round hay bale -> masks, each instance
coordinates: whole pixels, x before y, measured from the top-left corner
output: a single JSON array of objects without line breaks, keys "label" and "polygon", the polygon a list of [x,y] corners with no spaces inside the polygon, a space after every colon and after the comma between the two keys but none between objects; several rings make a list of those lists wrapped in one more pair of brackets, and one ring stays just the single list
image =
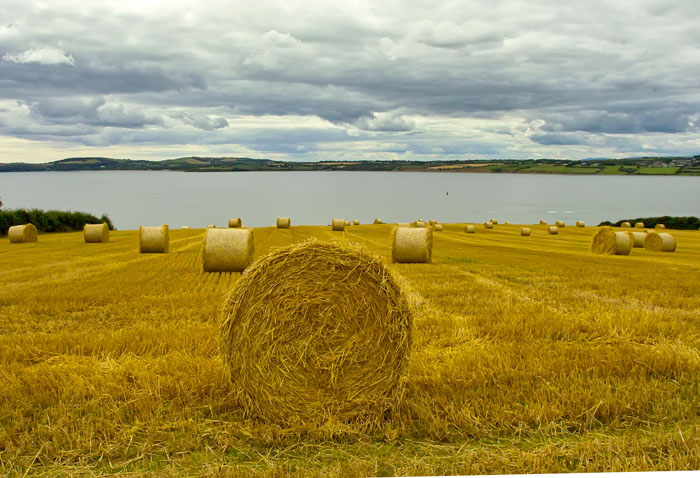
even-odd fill
[{"label": "round hay bale", "polygon": [[140,226],[139,231],[139,249],[140,253],[167,253],[169,250],[169,229],[167,224],[152,227],[146,226]]},{"label": "round hay bale", "polygon": [[601,227],[592,238],[591,248],[591,252],[598,254],[621,255],[629,255],[632,248],[632,240],[629,234],[625,232],[615,231],[610,227]]},{"label": "round hay bale", "polygon": [[8,230],[8,236],[10,243],[30,243],[37,242],[38,238],[38,232],[36,228],[33,224],[29,223],[28,224],[11,226]]},{"label": "round hay bale", "polygon": [[548,229],[548,234],[553,235],[559,234],[558,233],[558,226],[549,226]]},{"label": "round hay bale", "polygon": [[644,222],[636,222],[634,225],[635,228],[641,228],[641,229],[645,228]]},{"label": "round hay bale", "polygon": [[182,229],[190,229],[190,227],[188,226],[182,226]]},{"label": "round hay bale", "polygon": [[631,243],[633,248],[639,248],[644,247],[644,243],[647,233],[645,232],[640,232],[626,231],[630,238]]},{"label": "round hay bale", "polygon": [[546,225],[548,224],[546,220],[540,220],[539,223],[539,225]]},{"label": "round hay bale", "polygon": [[555,226],[558,227],[565,227],[565,223],[566,222],[559,220],[555,222]]},{"label": "round hay bale", "polygon": [[674,252],[677,246],[675,238],[670,233],[658,233],[654,231],[648,231],[644,243],[644,248],[649,251],[658,252]]},{"label": "round hay bale", "polygon": [[210,229],[205,232],[203,243],[203,268],[204,272],[242,272],[252,261],[254,249],[254,238],[252,229],[234,228],[227,229]]},{"label": "round hay bale", "polygon": [[664,224],[658,223],[660,224],[656,224],[655,229],[666,229],[665,224]]},{"label": "round hay bale", "polygon": [[288,217],[278,217],[276,223],[276,227],[279,229],[289,229],[291,226],[291,219]]},{"label": "round hay bale", "polygon": [[342,219],[333,218],[332,220],[332,224],[331,225],[332,231],[344,231],[345,227],[345,221],[346,220]]},{"label": "round hay bale", "polygon": [[473,225],[466,225],[464,231],[467,233],[475,233],[475,226]]},{"label": "round hay bale", "polygon": [[625,228],[631,228],[632,226],[630,222],[629,221],[625,221],[620,224],[620,227]]},{"label": "round hay bale", "polygon": [[327,421],[376,423],[381,421],[401,400],[412,340],[412,315],[406,298],[399,285],[379,259],[358,248],[313,240],[275,250],[251,265],[242,275],[225,299],[222,314],[222,350],[228,378],[249,416],[285,424],[322,424]]},{"label": "round hay bale", "polygon": [[241,228],[242,226],[242,221],[240,217],[236,218],[230,218],[228,221],[228,227],[231,228]]},{"label": "round hay bale", "polygon": [[343,221],[345,222],[345,226],[349,226],[351,225],[351,221],[347,220]]},{"label": "round hay bale", "polygon": [[493,229],[493,223],[490,221],[488,221],[484,223],[484,228],[487,229]]},{"label": "round hay bale", "polygon": [[422,220],[417,220],[411,224],[411,227],[419,228],[423,228],[426,227],[426,223]]},{"label": "round hay bale", "polygon": [[432,257],[432,228],[415,228],[395,227],[392,231],[392,260],[396,263],[431,263]]},{"label": "round hay bale", "polygon": [[576,227],[585,227],[585,222],[583,221],[576,221]]},{"label": "round hay bale", "polygon": [[357,220],[353,220],[353,225],[360,225],[360,221],[356,219]]},{"label": "round hay bale", "polygon": [[531,228],[527,227],[522,227],[520,231],[520,235],[523,236],[530,236],[531,234]]},{"label": "round hay bale", "polygon": [[495,225],[497,225],[499,223],[497,219],[491,219],[490,222]]},{"label": "round hay bale", "polygon": [[109,226],[105,223],[100,224],[85,224],[83,229],[84,235],[84,239],[85,243],[105,243],[109,242]]},{"label": "round hay bale", "polygon": [[435,224],[433,227],[434,231],[442,231],[443,229],[443,225],[439,224]]},{"label": "round hay bale", "polygon": [[429,222],[430,225],[433,226],[439,223],[438,222],[438,221],[434,219],[430,219]]},{"label": "round hay bale", "polygon": [[382,219],[378,218],[376,218],[373,223],[374,224],[383,224],[383,223]]}]

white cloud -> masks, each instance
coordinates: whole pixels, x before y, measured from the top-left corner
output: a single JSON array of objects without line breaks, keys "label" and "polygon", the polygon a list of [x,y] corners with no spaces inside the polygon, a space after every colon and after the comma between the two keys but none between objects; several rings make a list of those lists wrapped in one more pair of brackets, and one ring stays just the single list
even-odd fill
[{"label": "white cloud", "polygon": [[270,71],[282,69],[282,65],[277,55],[269,51],[265,51],[263,52],[257,53],[247,57],[243,60],[242,64],[246,66],[254,66]]},{"label": "white cloud", "polygon": [[44,46],[45,47],[32,48],[16,54],[6,53],[3,57],[3,61],[18,63],[37,63],[45,65],[54,65],[65,64],[74,65],[74,60],[71,55],[56,47]]},{"label": "white cloud", "polygon": [[363,117],[354,122],[353,125],[360,129],[368,131],[379,131],[390,132],[411,131],[415,126],[415,121],[407,117],[396,112],[388,112],[386,113],[374,113],[369,117]]}]

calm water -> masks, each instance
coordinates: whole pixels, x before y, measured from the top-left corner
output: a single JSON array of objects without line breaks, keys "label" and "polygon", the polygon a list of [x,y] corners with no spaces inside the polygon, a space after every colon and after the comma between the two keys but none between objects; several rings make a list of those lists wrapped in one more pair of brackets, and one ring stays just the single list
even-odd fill
[{"label": "calm water", "polygon": [[229,217],[242,217],[246,226],[272,225],[277,216],[290,216],[293,224],[327,225],[333,217],[357,219],[367,224],[377,216],[388,222],[435,218],[443,222],[481,222],[493,218],[514,223],[533,223],[543,218],[551,222],[560,219],[567,221],[584,220],[588,224],[597,224],[604,220],[663,215],[700,215],[700,177],[671,177],[526,175],[446,173],[314,172],[232,172],[206,173],[105,171],[101,172],[45,172],[0,174],[0,197],[7,208],[31,207],[84,211],[100,215],[107,212],[119,229],[133,229],[139,226],[166,223],[175,228],[185,225],[203,227],[208,224],[226,225]]}]

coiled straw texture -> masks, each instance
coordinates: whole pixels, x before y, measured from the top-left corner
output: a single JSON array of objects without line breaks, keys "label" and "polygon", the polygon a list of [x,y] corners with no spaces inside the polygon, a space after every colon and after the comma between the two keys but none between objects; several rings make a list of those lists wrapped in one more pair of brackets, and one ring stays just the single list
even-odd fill
[{"label": "coiled straw texture", "polygon": [[629,233],[625,232],[615,231],[610,227],[601,227],[592,238],[591,248],[591,252],[598,254],[621,255],[629,255],[633,244],[633,240]]},{"label": "coiled straw texture", "polygon": [[431,263],[432,257],[432,228],[425,227],[419,228],[394,227],[392,231],[392,260],[396,263]]},{"label": "coiled straw texture", "polygon": [[628,234],[632,243],[632,248],[640,248],[644,247],[644,244],[647,233],[645,232],[637,232],[627,231],[626,233]]},{"label": "coiled straw texture", "polygon": [[330,420],[379,423],[402,397],[404,376],[410,354],[412,318],[407,301],[399,285],[379,259],[356,247],[312,240],[273,251],[257,261],[247,269],[225,299],[222,316],[222,351],[229,379],[248,416],[279,423],[312,425]]},{"label": "coiled straw texture", "polygon": [[675,238],[670,233],[658,233],[654,231],[648,231],[644,243],[644,249],[655,252],[674,252],[677,246]]},{"label": "coiled straw texture", "polygon": [[249,265],[252,260],[254,251],[254,237],[252,229],[234,228],[227,229],[210,229],[205,232],[203,243],[203,270],[206,272],[241,272]]},{"label": "coiled straw texture", "polygon": [[276,227],[279,229],[289,229],[291,226],[291,219],[288,217],[278,217],[276,223]]},{"label": "coiled straw texture", "polygon": [[346,225],[346,221],[343,219],[332,218],[332,222],[331,227],[333,231],[344,231]]},{"label": "coiled straw texture", "polygon": [[84,233],[84,239],[85,243],[105,243],[109,242],[109,226],[105,223],[100,224],[85,224],[83,229]]},{"label": "coiled straw texture", "polygon": [[8,236],[10,243],[28,243],[37,242],[38,238],[38,232],[36,228],[33,224],[29,223],[28,224],[11,226],[8,230]]},{"label": "coiled straw texture", "polygon": [[167,253],[169,250],[169,229],[167,224],[155,227],[145,226],[140,226],[139,231],[139,249],[141,253]]}]

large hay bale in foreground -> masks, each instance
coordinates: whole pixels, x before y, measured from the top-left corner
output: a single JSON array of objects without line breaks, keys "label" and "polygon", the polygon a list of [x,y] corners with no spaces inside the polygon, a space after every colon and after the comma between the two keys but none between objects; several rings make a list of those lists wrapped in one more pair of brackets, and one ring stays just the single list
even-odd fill
[{"label": "large hay bale in foreground", "polygon": [[520,231],[520,235],[523,236],[530,236],[531,234],[531,228],[529,227],[522,227]]},{"label": "large hay bale in foreground", "polygon": [[576,221],[576,227],[585,227],[585,222],[583,221]]},{"label": "large hay bale in foreground", "polygon": [[231,228],[241,228],[242,226],[242,221],[240,217],[236,218],[230,218],[228,221],[228,227]]},{"label": "large hay bale in foreground", "polygon": [[242,272],[252,261],[254,249],[254,238],[252,229],[234,228],[227,229],[210,229],[205,232],[203,243],[203,270],[206,272]]},{"label": "large hay bale in foreground", "polygon": [[10,243],[30,243],[37,242],[38,238],[38,232],[36,228],[33,224],[29,223],[28,224],[11,226],[8,230],[8,236]]},{"label": "large hay bale in foreground", "polygon": [[630,222],[629,221],[625,221],[620,224],[620,227],[625,228],[631,228],[632,226]]},{"label": "large hay bale in foreground", "polygon": [[85,243],[105,243],[109,242],[109,226],[105,223],[100,224],[85,224],[83,229],[84,235],[84,239]]},{"label": "large hay bale in foreground", "polygon": [[666,229],[665,224],[659,223],[660,224],[656,224],[655,229]]},{"label": "large hay bale in foreground", "polygon": [[641,229],[645,228],[645,226],[644,222],[636,222],[634,225],[635,228],[641,228]]},{"label": "large hay bale in foreground", "polygon": [[644,243],[647,233],[645,232],[640,232],[626,231],[630,238],[633,248],[639,248],[644,247]]},{"label": "large hay bale in foreground", "polygon": [[226,297],[222,314],[222,351],[228,377],[248,416],[285,424],[321,425],[328,421],[378,423],[396,406],[403,393],[403,383],[411,348],[412,316],[405,296],[397,282],[379,259],[357,248],[312,240],[273,251],[250,266]]},{"label": "large hay bale in foreground", "polygon": [[484,228],[487,229],[493,229],[493,223],[490,221],[488,221],[484,223]]},{"label": "large hay bale in foreground", "polygon": [[415,228],[395,227],[392,231],[392,260],[396,263],[431,263],[432,257],[432,228]]},{"label": "large hay bale in foreground", "polygon": [[559,220],[555,222],[555,226],[558,227],[565,227],[565,223],[566,222]]},{"label": "large hay bale in foreground", "polygon": [[559,234],[558,233],[558,226],[549,226],[548,229],[548,234],[553,235]]},{"label": "large hay bale in foreground", "polygon": [[331,225],[332,231],[344,231],[345,227],[345,221],[346,220],[342,219],[333,218],[332,220],[332,224]]},{"label": "large hay bale in foreground", "polygon": [[625,232],[615,231],[610,227],[601,227],[592,238],[591,248],[591,252],[598,254],[621,255],[629,255],[632,248],[632,240],[628,233]]},{"label": "large hay bale in foreground", "polygon": [[674,252],[677,246],[675,238],[670,233],[658,233],[654,231],[648,231],[644,243],[644,248],[647,250],[657,252]]},{"label": "large hay bale in foreground", "polygon": [[276,223],[276,227],[279,229],[289,229],[291,226],[291,219],[288,217],[278,217]]},{"label": "large hay bale in foreground", "polygon": [[376,218],[373,223],[374,224],[383,224],[383,223],[382,219],[378,218]]},{"label": "large hay bale in foreground", "polygon": [[465,228],[465,232],[468,233],[475,233],[475,226],[473,225],[466,225]]},{"label": "large hay bale in foreground", "polygon": [[169,229],[167,224],[163,224],[165,225],[152,227],[148,226],[140,226],[139,231],[139,249],[140,253],[167,253],[169,250]]}]

